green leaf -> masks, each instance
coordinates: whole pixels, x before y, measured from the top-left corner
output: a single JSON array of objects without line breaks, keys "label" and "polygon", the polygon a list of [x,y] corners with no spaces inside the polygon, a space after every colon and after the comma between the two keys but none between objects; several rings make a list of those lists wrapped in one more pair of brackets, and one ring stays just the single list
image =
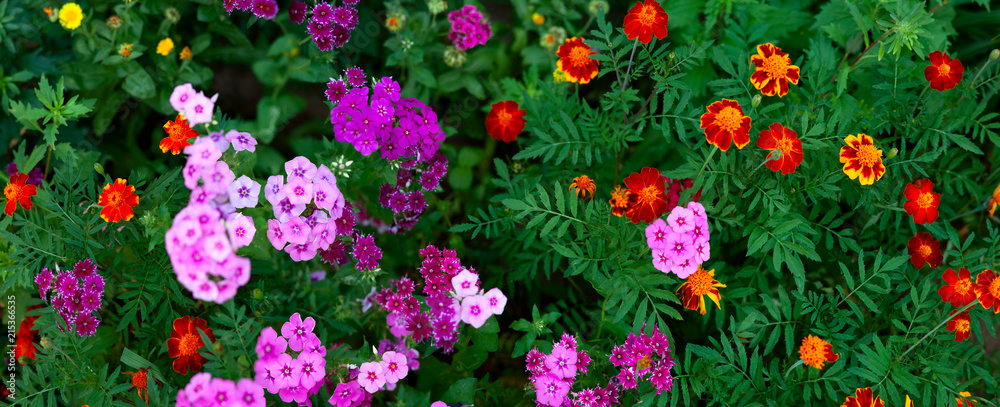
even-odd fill
[{"label": "green leaf", "polygon": [[152,78],[144,68],[140,68],[139,70],[126,76],[122,89],[126,92],[135,97],[143,100],[150,99],[156,95],[155,84]]},{"label": "green leaf", "polygon": [[452,404],[471,404],[474,400],[477,378],[464,378],[453,383],[442,397],[442,399],[445,403]]}]

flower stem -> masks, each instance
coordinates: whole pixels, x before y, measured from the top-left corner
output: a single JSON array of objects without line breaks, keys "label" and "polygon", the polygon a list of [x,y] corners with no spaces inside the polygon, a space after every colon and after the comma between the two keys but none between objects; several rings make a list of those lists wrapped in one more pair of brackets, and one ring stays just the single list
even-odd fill
[{"label": "flower stem", "polygon": [[712,147],[714,147],[710,154],[706,159],[706,160],[698,174],[695,178],[696,179],[700,178],[700,176],[704,171],[708,164],[711,160],[715,153],[719,150],[717,145]]},{"label": "flower stem", "polygon": [[942,321],[935,327],[931,331],[926,334],[896,359],[898,361],[902,359],[909,353],[912,351],[921,343],[943,326],[949,321],[962,312],[965,312],[969,310],[979,303],[978,299],[971,302],[971,303],[950,315]]},{"label": "flower stem", "polygon": [[629,79],[630,70],[634,59],[634,57],[638,42],[638,37],[637,37],[634,43],[629,62],[628,68],[624,79],[623,86],[623,92],[624,90],[624,84],[627,84]]}]

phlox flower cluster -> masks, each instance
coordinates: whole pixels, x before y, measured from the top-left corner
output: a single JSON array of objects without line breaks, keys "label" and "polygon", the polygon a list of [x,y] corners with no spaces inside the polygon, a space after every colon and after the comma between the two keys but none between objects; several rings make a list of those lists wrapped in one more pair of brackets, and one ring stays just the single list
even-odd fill
[{"label": "phlox flower cluster", "polygon": [[700,203],[692,201],[688,203],[686,207],[678,206],[671,210],[665,222],[661,217],[657,219],[647,227],[645,232],[649,248],[652,249],[653,265],[663,273],[672,272],[682,278],[686,278],[696,271],[700,265],[710,257],[709,228],[707,217],[704,207]]},{"label": "phlox flower cluster", "polygon": [[363,363],[359,368],[350,370],[349,381],[337,384],[336,388],[328,401],[332,406],[343,407],[354,407],[371,405],[371,395],[383,389],[390,391],[394,390],[398,382],[406,377],[409,372],[419,368],[419,352],[408,348],[404,340],[394,342],[387,340],[381,340],[377,350],[382,360]]},{"label": "phlox flower cluster", "polygon": [[326,52],[344,46],[351,37],[351,33],[359,22],[358,11],[355,7],[359,0],[344,0],[343,5],[335,7],[326,2],[315,2],[312,7],[301,1],[293,1],[290,6],[289,13],[291,21],[296,24],[306,23],[306,28],[318,50]]},{"label": "phlox flower cluster", "polygon": [[196,92],[190,83],[186,83],[181,85],[176,86],[169,99],[170,104],[176,111],[184,116],[192,127],[198,124],[207,123],[211,123],[215,104],[219,94],[213,95],[210,99],[201,91]]},{"label": "phlox flower cluster", "polygon": [[[681,193],[685,190],[693,186],[693,179],[689,178],[685,179],[676,179],[666,178],[666,188],[667,204],[666,211],[672,211],[679,203]],[[701,190],[698,191],[691,196],[692,201],[699,201],[701,196]]]},{"label": "phlox flower cluster", "polygon": [[413,228],[428,205],[424,193],[437,187],[447,171],[447,160],[442,153],[435,153],[429,160],[422,162],[415,160],[407,160],[402,162],[398,171],[395,185],[388,183],[383,184],[380,189],[379,202],[381,206],[393,211],[393,223],[386,228],[388,233],[401,233]]},{"label": "phlox flower cluster", "polygon": [[264,407],[266,403],[263,387],[252,379],[242,378],[237,382],[220,378],[213,378],[210,373],[204,372],[193,375],[187,386],[179,390],[176,398],[175,407],[223,406],[240,407]]},{"label": "phlox flower cluster", "polygon": [[192,191],[187,207],[178,212],[165,236],[167,251],[179,282],[192,292],[194,298],[221,304],[235,296],[237,289],[247,283],[250,277],[250,259],[236,255],[237,249],[250,244],[257,230],[251,217],[235,212],[239,208],[253,208],[257,206],[261,186],[245,175],[237,179],[226,162],[219,159],[231,145],[238,151],[243,144],[257,144],[248,133],[230,131],[232,138],[224,140],[218,137],[200,137],[195,143],[184,150],[188,157],[183,173],[185,185]]},{"label": "phlox flower cluster", "polygon": [[613,365],[619,368],[621,372],[611,381],[625,389],[636,389],[638,380],[647,377],[656,389],[656,395],[664,391],[670,391],[673,384],[673,379],[670,371],[675,363],[672,357],[667,336],[658,331],[658,326],[654,326],[654,331],[652,335],[644,335],[644,326],[639,335],[630,333],[624,345],[616,345],[609,358]]},{"label": "phlox flower cluster", "polygon": [[614,386],[589,388],[576,393],[570,394],[573,385],[578,374],[586,374],[591,360],[586,350],[579,350],[576,337],[564,332],[559,342],[554,342],[552,351],[548,354],[543,353],[536,348],[531,349],[526,356],[526,369],[531,375],[528,381],[535,386],[537,405],[554,407],[567,405],[580,406],[607,406],[618,403],[618,392]]},{"label": "phlox flower cluster", "polygon": [[274,18],[277,14],[279,10],[276,0],[223,0],[223,4],[227,12],[231,14],[234,10],[245,11],[253,13],[256,17],[269,20]]},{"label": "phlox flower cluster", "polygon": [[272,394],[277,393],[284,402],[288,403],[294,401],[300,405],[311,405],[308,399],[311,395],[316,394],[323,385],[326,372],[326,348],[314,332],[315,320],[309,316],[303,321],[299,313],[295,313],[281,328],[280,336],[271,326],[262,329],[255,348],[258,358],[254,365],[256,374],[255,382]]},{"label": "phlox flower cluster", "polygon": [[57,318],[57,324],[64,333],[66,328],[75,329],[78,336],[87,337],[95,334],[97,328],[101,321],[95,314],[99,314],[102,305],[105,283],[103,277],[98,273],[96,265],[88,258],[75,263],[73,270],[60,271],[57,265],[55,274],[46,267],[35,277],[35,282],[38,286],[40,297],[44,300],[49,301],[48,292],[51,288],[54,292],[51,298],[51,303],[53,307],[66,323],[65,328]]},{"label": "phlox flower cluster", "polygon": [[456,48],[463,51],[470,49],[478,45],[484,45],[492,35],[492,31],[489,23],[475,6],[471,5],[465,5],[462,8],[449,12],[447,17],[451,25],[448,37]]}]

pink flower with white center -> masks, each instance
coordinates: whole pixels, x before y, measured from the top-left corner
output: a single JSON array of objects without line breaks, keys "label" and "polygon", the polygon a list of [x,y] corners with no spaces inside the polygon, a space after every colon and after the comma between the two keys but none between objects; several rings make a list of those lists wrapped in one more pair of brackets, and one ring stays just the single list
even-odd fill
[{"label": "pink flower with white center", "polygon": [[211,122],[214,108],[214,100],[217,96],[213,96],[213,99],[207,97],[201,92],[199,92],[190,98],[188,103],[183,113],[192,127],[198,124],[207,123]]},{"label": "pink flower with white center", "polygon": [[185,148],[184,153],[189,155],[187,163],[203,167],[213,165],[218,161],[222,154],[222,152],[210,139],[204,138],[200,138],[196,143]]},{"label": "pink flower with white center", "polygon": [[[333,207],[336,202],[336,196],[340,193],[336,186],[324,181],[316,180],[312,184],[313,190],[313,197],[317,207],[329,211]],[[340,195],[342,200],[342,195]]]},{"label": "pink flower with white center", "polygon": [[238,287],[233,281],[228,279],[217,282],[217,284],[219,293],[215,301],[215,302],[220,304],[224,303],[230,299],[234,297],[237,291]]},{"label": "pink flower with white center", "polygon": [[388,351],[383,354],[381,365],[383,371],[385,375],[386,382],[392,384],[396,383],[406,377],[409,371],[407,359],[403,354],[392,351]]},{"label": "pink flower with white center", "polygon": [[272,327],[265,327],[261,331],[257,341],[255,350],[259,361],[277,361],[282,353],[283,355],[287,347],[287,342],[285,338],[277,335],[277,333]]},{"label": "pink flower with white center", "polygon": [[707,240],[709,236],[708,229],[707,221],[698,221],[692,230],[689,234],[693,240],[697,240],[701,238],[705,238]]},{"label": "pink flower with white center", "polygon": [[212,400],[212,405],[219,406],[224,406],[235,405],[237,401],[235,384],[231,381],[219,378],[213,378],[209,386],[211,390],[208,399]]},{"label": "pink flower with white center", "polygon": [[469,296],[477,294],[479,290],[478,284],[479,278],[477,274],[473,273],[467,269],[463,268],[461,272],[460,272],[451,279],[452,285],[456,293],[456,297],[460,299]]},{"label": "pink flower with white center", "polygon": [[304,205],[308,204],[312,201],[314,196],[313,187],[313,183],[302,178],[295,177],[295,178],[290,177],[289,182],[284,185],[283,189],[286,196],[290,203]]},{"label": "pink flower with white center", "polygon": [[673,263],[677,263],[689,258],[693,255],[693,242],[688,234],[672,232],[668,235],[665,248],[665,250]]},{"label": "pink flower with white center", "polygon": [[307,261],[315,258],[318,248],[315,242],[307,242],[309,243],[301,244],[293,243],[286,247],[285,251],[289,254],[291,259],[295,261]]},{"label": "pink flower with white center", "polygon": [[266,234],[273,247],[278,250],[283,250],[287,242],[287,238],[284,234],[281,223],[277,220],[273,219],[268,219],[268,229]]},{"label": "pink flower with white center", "polygon": [[263,362],[259,360],[254,364],[255,374],[255,382],[264,387],[271,394],[277,393],[279,389],[276,382],[276,379],[272,371],[276,374],[278,370],[274,369],[277,359],[275,359],[269,362]]},{"label": "pink flower with white center", "polygon": [[204,244],[205,244],[206,253],[213,259],[220,262],[226,259],[229,255],[233,253],[233,250],[228,238],[225,234],[216,234],[205,238]]},{"label": "pink flower with white center", "polygon": [[386,383],[385,377],[381,364],[374,362],[367,362],[362,364],[359,370],[358,383],[369,393],[374,393]]},{"label": "pink flower with white center", "polygon": [[463,299],[461,303],[461,308],[460,315],[462,321],[478,329],[488,320],[491,315],[489,303],[485,296],[473,295]]},{"label": "pink flower with white center", "polygon": [[180,85],[176,86],[169,99],[171,105],[176,112],[184,112],[194,96],[197,94],[190,82]]},{"label": "pink flower with white center", "polygon": [[299,352],[303,351],[303,341],[306,337],[306,334],[312,332],[315,326],[315,321],[312,317],[308,317],[303,321],[299,313],[295,313],[290,318],[289,322],[283,324],[281,330],[282,336],[288,339],[289,348],[294,351]]},{"label": "pink flower with white center", "polygon": [[283,388],[295,386],[299,384],[302,372],[301,369],[301,364],[298,360],[294,359],[287,353],[282,353],[274,363],[270,367],[270,373],[275,379],[275,383],[278,388]]},{"label": "pink flower with white center", "polygon": [[252,137],[250,133],[244,132],[239,132],[235,130],[230,130],[225,134],[225,138],[233,144],[234,151],[240,151],[247,150],[245,151],[255,152],[255,148],[257,141]]},{"label": "pink flower with white center", "polygon": [[503,311],[507,302],[507,297],[503,294],[499,288],[493,288],[484,294],[484,296],[486,299],[489,306],[489,312],[494,315],[500,315]]},{"label": "pink flower with white center", "polygon": [[257,205],[261,188],[260,184],[243,174],[240,178],[235,180],[227,189],[230,203],[236,208],[253,208]]},{"label": "pink flower with white center", "polygon": [[214,165],[205,167],[202,172],[202,178],[204,182],[203,188],[208,192],[215,194],[226,194],[228,187],[232,184],[235,179],[235,175],[224,161],[217,161]]},{"label": "pink flower with white center", "polygon": [[569,384],[550,373],[548,373],[535,380],[536,394],[536,401],[540,404],[551,406],[561,406],[563,405],[570,388]]},{"label": "pink flower with white center", "polygon": [[193,298],[204,301],[210,301],[214,302],[218,297],[219,293],[218,287],[216,283],[210,280],[206,277],[195,283],[194,291],[192,289],[192,294]]},{"label": "pink flower with white center", "polygon": [[678,206],[673,209],[667,218],[667,222],[673,230],[679,233],[683,233],[690,232],[694,227],[696,222],[696,218],[692,212],[686,208]]},{"label": "pink flower with white center", "polygon": [[301,352],[297,359],[301,365],[302,375],[300,381],[300,385],[307,389],[311,388],[318,382],[322,382],[325,372],[325,359],[317,354],[313,353]]},{"label": "pink flower with white center", "polygon": [[304,244],[308,243],[310,237],[311,229],[305,222],[303,217],[297,217],[290,218],[290,219],[282,224],[282,230],[287,241],[294,244]]},{"label": "pink flower with white center", "polygon": [[708,239],[704,237],[697,239],[694,243],[694,262],[699,264],[704,262],[708,260],[710,256],[710,245]]},{"label": "pink flower with white center", "polygon": [[699,263],[697,263],[693,257],[691,257],[679,262],[674,262],[673,266],[671,270],[673,272],[680,278],[687,278],[697,270]]},{"label": "pink flower with white center", "polygon": [[236,214],[231,221],[227,222],[227,230],[234,250],[247,245],[251,243],[256,232],[256,229],[252,219],[247,216],[240,214]]},{"label": "pink flower with white center", "polygon": [[703,205],[696,201],[692,201],[687,204],[687,209],[691,211],[692,215],[697,219],[699,219],[707,221],[707,213]]},{"label": "pink flower with white center", "polygon": [[655,221],[646,227],[645,232],[648,246],[652,249],[663,249],[666,245],[666,239],[671,230],[671,229],[662,218],[657,218]]},{"label": "pink flower with white center", "polygon": [[556,344],[550,354],[545,357],[544,364],[547,369],[558,378],[564,378],[573,379],[577,374],[577,368],[578,354],[574,349],[569,349],[561,344]]},{"label": "pink flower with white center", "polygon": [[284,186],[284,177],[280,175],[276,175],[268,178],[266,185],[264,188],[265,199],[273,205],[271,206],[277,206],[280,202],[286,198],[283,186]]},{"label": "pink flower with white center", "polygon": [[247,378],[242,378],[237,382],[235,397],[239,404],[233,404],[234,406],[245,407],[265,407],[266,403],[264,396],[264,390],[262,386]]},{"label": "pink flower with white center", "polygon": [[312,180],[315,176],[317,172],[317,168],[313,163],[303,156],[298,156],[286,162],[284,166],[290,182],[294,178],[299,178],[308,181]]},{"label": "pink flower with white center", "polygon": [[292,204],[287,197],[274,206],[274,214],[278,221],[282,222],[286,222],[290,219],[298,216],[303,212],[307,205],[299,204]]},{"label": "pink flower with white center", "polygon": [[315,238],[314,243],[321,248],[326,249],[337,239],[337,227],[335,222],[327,222],[325,223],[319,223],[316,227],[311,230],[312,234]]},{"label": "pink flower with white center", "polygon": [[211,373],[203,372],[194,375],[189,382],[183,391],[187,396],[188,400],[193,403],[197,403],[200,401],[204,400],[210,403],[209,396],[210,385],[212,378]]},{"label": "pink flower with white center", "polygon": [[313,180],[314,182],[318,181],[322,181],[330,184],[336,187],[337,181],[335,176],[332,172],[326,165],[320,164],[322,165],[318,166],[317,172]]},{"label": "pink flower with white center", "polygon": [[654,267],[658,270],[664,273],[669,273],[674,263],[670,259],[665,249],[653,249],[652,251],[653,263]]},{"label": "pink flower with white center", "polygon": [[195,189],[198,185],[199,181],[201,177],[202,166],[192,162],[188,161],[185,165],[182,171],[183,176],[185,185],[188,189]]},{"label": "pink flower with white center", "polygon": [[187,220],[185,221],[176,222],[172,227],[176,234],[177,239],[182,245],[189,246],[195,244],[202,235],[201,226],[194,220]]},{"label": "pink flower with white center", "polygon": [[328,401],[332,406],[341,407],[349,407],[354,406],[356,402],[362,401],[365,397],[358,381],[350,381],[346,383],[338,383],[333,393]]}]

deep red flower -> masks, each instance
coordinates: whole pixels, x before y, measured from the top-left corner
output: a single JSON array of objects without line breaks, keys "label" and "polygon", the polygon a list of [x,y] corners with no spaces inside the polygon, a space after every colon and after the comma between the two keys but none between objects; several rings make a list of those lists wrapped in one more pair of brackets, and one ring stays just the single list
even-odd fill
[{"label": "deep red flower", "polygon": [[977,275],[974,290],[979,299],[981,305],[988,310],[992,308],[995,314],[1000,314],[1000,278],[992,269],[988,269],[981,272]]},{"label": "deep red flower", "polygon": [[30,210],[34,204],[31,201],[31,197],[37,195],[37,189],[35,185],[25,184],[29,175],[21,173],[15,173],[10,178],[9,182],[4,189],[4,194],[7,201],[5,207],[5,212],[7,216],[12,216],[19,203],[25,210]]},{"label": "deep red flower", "polygon": [[177,319],[173,322],[173,330],[167,342],[169,357],[176,358],[172,364],[173,370],[183,375],[187,374],[189,370],[193,372],[199,371],[207,359],[199,354],[198,350],[205,346],[197,330],[201,330],[213,343],[215,339],[213,331],[207,327],[206,321],[196,317],[185,316]]},{"label": "deep red flower", "polygon": [[964,67],[959,60],[950,58],[948,55],[940,51],[934,51],[928,55],[932,65],[926,67],[924,71],[926,80],[930,82],[930,87],[935,90],[942,91],[954,88],[963,79]]},{"label": "deep red flower", "polygon": [[520,110],[517,102],[509,100],[492,104],[485,123],[488,132],[492,138],[508,143],[516,140],[518,135],[522,132],[526,124],[523,118],[526,114],[525,110]]},{"label": "deep red flower", "polygon": [[575,83],[586,84],[596,77],[599,72],[599,61],[589,57],[596,54],[589,45],[584,44],[582,38],[576,37],[572,37],[567,39],[565,43],[559,46],[557,53],[558,58],[557,65],[558,70],[565,72],[569,81]]},{"label": "deep red flower", "polygon": [[[779,171],[786,175],[794,172],[801,163],[804,157],[803,153],[801,140],[797,138],[797,133],[794,131],[785,127],[779,123],[774,123],[766,130],[761,132],[757,141],[757,146],[771,151],[765,159],[765,166],[775,172]],[[774,149],[779,151],[780,157],[776,159],[771,158],[775,154]]]},{"label": "deep red flower", "polygon": [[938,292],[944,302],[949,303],[956,307],[961,307],[966,305],[977,298],[976,287],[974,287],[969,270],[965,268],[961,268],[957,274],[953,269],[949,268],[944,272],[943,277],[947,285],[940,288]]},{"label": "deep red flower", "polygon": [[[971,320],[969,314],[966,312],[962,312],[947,322],[946,330],[951,332],[955,332],[955,342],[962,342],[968,338],[971,331]],[[951,311],[953,316],[957,310],[956,311]]]},{"label": "deep red flower", "polygon": [[938,207],[940,203],[940,194],[932,191],[934,184],[928,179],[921,179],[913,183],[909,183],[905,188],[904,193],[908,201],[903,206],[906,211],[913,219],[916,224],[934,223],[938,216]]},{"label": "deep red flower", "polygon": [[654,35],[659,39],[664,39],[667,35],[668,15],[656,0],[646,0],[645,3],[636,2],[624,19],[623,29],[629,40],[638,38],[638,41],[644,44],[648,44]]},{"label": "deep red flower", "polygon": [[932,268],[937,267],[943,259],[939,241],[935,240],[930,234],[923,232],[918,232],[914,237],[909,240],[908,245],[908,253],[911,257],[910,261],[916,269],[923,268],[926,262]]},{"label": "deep red flower", "polygon": [[651,223],[665,212],[667,207],[666,186],[666,179],[656,168],[643,167],[640,173],[634,173],[625,178],[624,182],[629,190],[628,207],[624,214],[634,223],[644,222]]},{"label": "deep red flower", "polygon": [[856,391],[855,396],[848,396],[845,401],[840,407],[884,407],[884,403],[879,396],[875,396],[870,388],[858,388]]},{"label": "deep red flower", "polygon": [[727,151],[730,147],[731,143],[735,142],[736,146],[741,149],[749,143],[749,133],[751,126],[751,118],[745,115],[738,102],[734,100],[723,99],[707,106],[707,112],[700,116],[700,128],[705,130],[707,142],[718,147],[721,151]]}]

